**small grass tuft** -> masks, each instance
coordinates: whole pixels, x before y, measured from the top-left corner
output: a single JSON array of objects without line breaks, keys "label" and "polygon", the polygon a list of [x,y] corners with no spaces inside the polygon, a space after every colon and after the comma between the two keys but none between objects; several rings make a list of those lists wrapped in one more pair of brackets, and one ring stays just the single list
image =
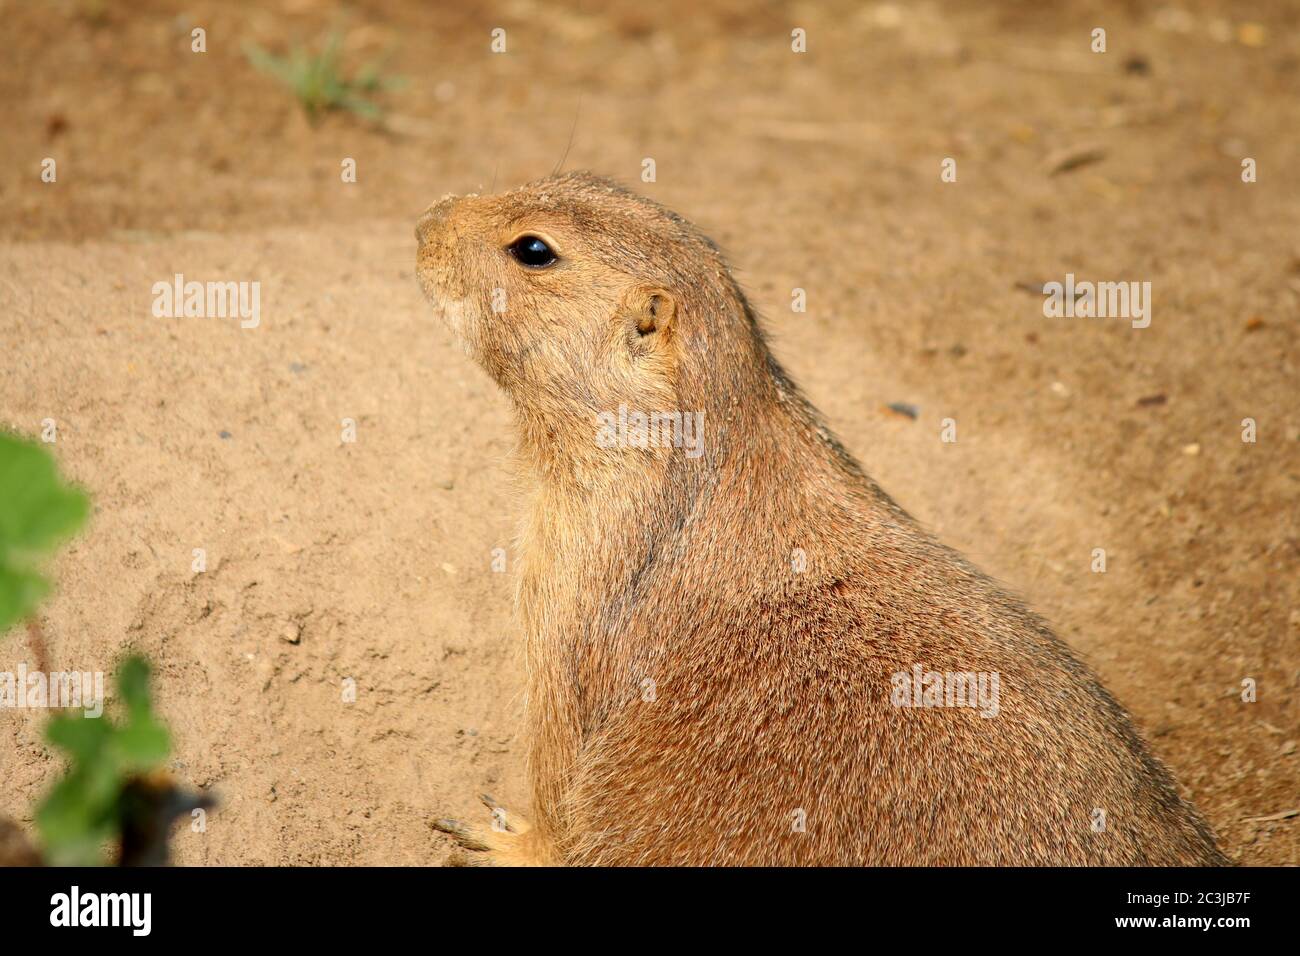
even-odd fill
[{"label": "small grass tuft", "polygon": [[256,68],[278,80],[290,90],[301,105],[309,121],[315,125],[327,111],[344,110],[372,120],[382,119],[382,111],[367,95],[400,86],[401,77],[383,75],[383,60],[366,65],[350,78],[344,75],[342,60],[342,34],[335,30],[327,36],[320,51],[314,53],[303,45],[294,44],[286,57],[275,55],[252,43],[244,44],[244,54]]}]

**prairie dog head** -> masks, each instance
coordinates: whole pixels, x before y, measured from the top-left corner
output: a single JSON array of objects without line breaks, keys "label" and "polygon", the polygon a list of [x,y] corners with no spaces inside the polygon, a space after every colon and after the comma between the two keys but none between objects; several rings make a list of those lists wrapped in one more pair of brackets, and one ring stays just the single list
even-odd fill
[{"label": "prairie dog head", "polygon": [[673,409],[686,399],[681,386],[706,371],[712,350],[728,337],[728,327],[743,340],[752,322],[716,248],[683,219],[659,205],[590,174],[575,173],[543,179],[497,196],[449,196],[431,205],[417,224],[417,277],[426,296],[465,348],[512,397],[522,412],[550,420],[571,417],[585,421],[621,405],[645,409]]}]

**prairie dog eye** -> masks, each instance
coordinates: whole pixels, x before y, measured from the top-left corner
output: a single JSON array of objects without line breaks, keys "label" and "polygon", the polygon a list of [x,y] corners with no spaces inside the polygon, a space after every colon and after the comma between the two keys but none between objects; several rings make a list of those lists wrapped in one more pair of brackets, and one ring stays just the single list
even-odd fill
[{"label": "prairie dog eye", "polygon": [[555,263],[558,257],[551,247],[542,239],[534,235],[524,235],[515,240],[508,248],[512,256],[521,264],[531,268],[545,268]]}]

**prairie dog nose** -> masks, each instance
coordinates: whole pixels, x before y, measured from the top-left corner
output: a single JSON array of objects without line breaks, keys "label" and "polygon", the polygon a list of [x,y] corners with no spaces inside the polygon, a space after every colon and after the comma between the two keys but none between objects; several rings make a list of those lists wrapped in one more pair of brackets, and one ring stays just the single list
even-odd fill
[{"label": "prairie dog nose", "polygon": [[415,235],[420,244],[425,242],[430,231],[442,227],[446,222],[450,209],[459,198],[453,194],[448,194],[428,207],[416,224]]}]

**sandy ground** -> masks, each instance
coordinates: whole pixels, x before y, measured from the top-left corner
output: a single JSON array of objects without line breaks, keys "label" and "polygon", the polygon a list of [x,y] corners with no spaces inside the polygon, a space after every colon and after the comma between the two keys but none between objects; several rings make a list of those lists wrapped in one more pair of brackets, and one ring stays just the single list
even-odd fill
[{"label": "sandy ground", "polygon": [[[521,680],[509,574],[492,571],[493,549],[509,549],[516,517],[506,402],[431,319],[413,282],[414,217],[442,193],[507,186],[565,164],[617,177],[689,216],[723,245],[771,331],[774,349],[865,466],[906,508],[1043,612],[1124,703],[1241,863],[1300,864],[1300,818],[1250,821],[1300,806],[1300,347],[1300,97],[1300,9],[1263,3],[1244,18],[1226,5],[1184,5],[1182,18],[1134,4],[939,6],[720,4],[687,18],[682,6],[511,3],[451,10],[385,1],[336,7],[306,0],[260,5],[140,2],[128,13],[83,2],[0,4],[12,50],[0,70],[0,95],[9,107],[0,155],[0,423],[32,435],[53,417],[61,466],[95,496],[91,526],[53,565],[60,589],[40,614],[54,667],[109,671],[128,647],[154,659],[159,706],[175,732],[175,775],[221,797],[205,834],[177,833],[182,864],[431,864],[453,852],[429,822],[440,815],[475,818],[480,790],[522,807]],[[357,61],[389,49],[406,87],[385,95],[386,128],[341,114],[312,129],[288,96],[243,60],[242,40],[278,47],[340,22]],[[24,822],[60,765],[42,742],[43,713],[0,711],[0,812]],[[1030,284],[1079,277],[1152,282],[1153,323],[1046,318]],[[261,282],[261,322],[153,318],[151,287],[173,277]],[[0,671],[33,656],[20,630],[0,644]],[[1052,175],[1059,152],[1096,146],[1100,160]],[[488,53],[492,27],[508,29],[508,54]],[[791,27],[808,29],[809,53],[789,52]],[[1088,52],[1092,27],[1108,28],[1108,53]],[[208,53],[188,52],[194,24],[208,29]],[[1241,157],[1258,160],[1259,182],[1241,183]],[[958,182],[940,183],[942,158],[957,158]],[[340,182],[342,158],[358,160],[358,183]],[[45,156],[58,159],[58,183],[39,181]],[[807,313],[790,311],[793,287],[808,290]],[[638,182],[644,157],[656,159],[657,182]],[[1092,549],[1107,549],[1107,573],[1091,573]],[[958,442],[940,442],[942,419],[957,420]],[[1241,442],[1244,417],[1258,421],[1258,442]],[[891,401],[917,405],[916,420],[886,410]],[[207,550],[207,572],[191,571],[193,548]],[[1246,677],[1258,681],[1258,702],[1240,700]],[[343,418],[356,421],[356,443],[341,442]]]}]

